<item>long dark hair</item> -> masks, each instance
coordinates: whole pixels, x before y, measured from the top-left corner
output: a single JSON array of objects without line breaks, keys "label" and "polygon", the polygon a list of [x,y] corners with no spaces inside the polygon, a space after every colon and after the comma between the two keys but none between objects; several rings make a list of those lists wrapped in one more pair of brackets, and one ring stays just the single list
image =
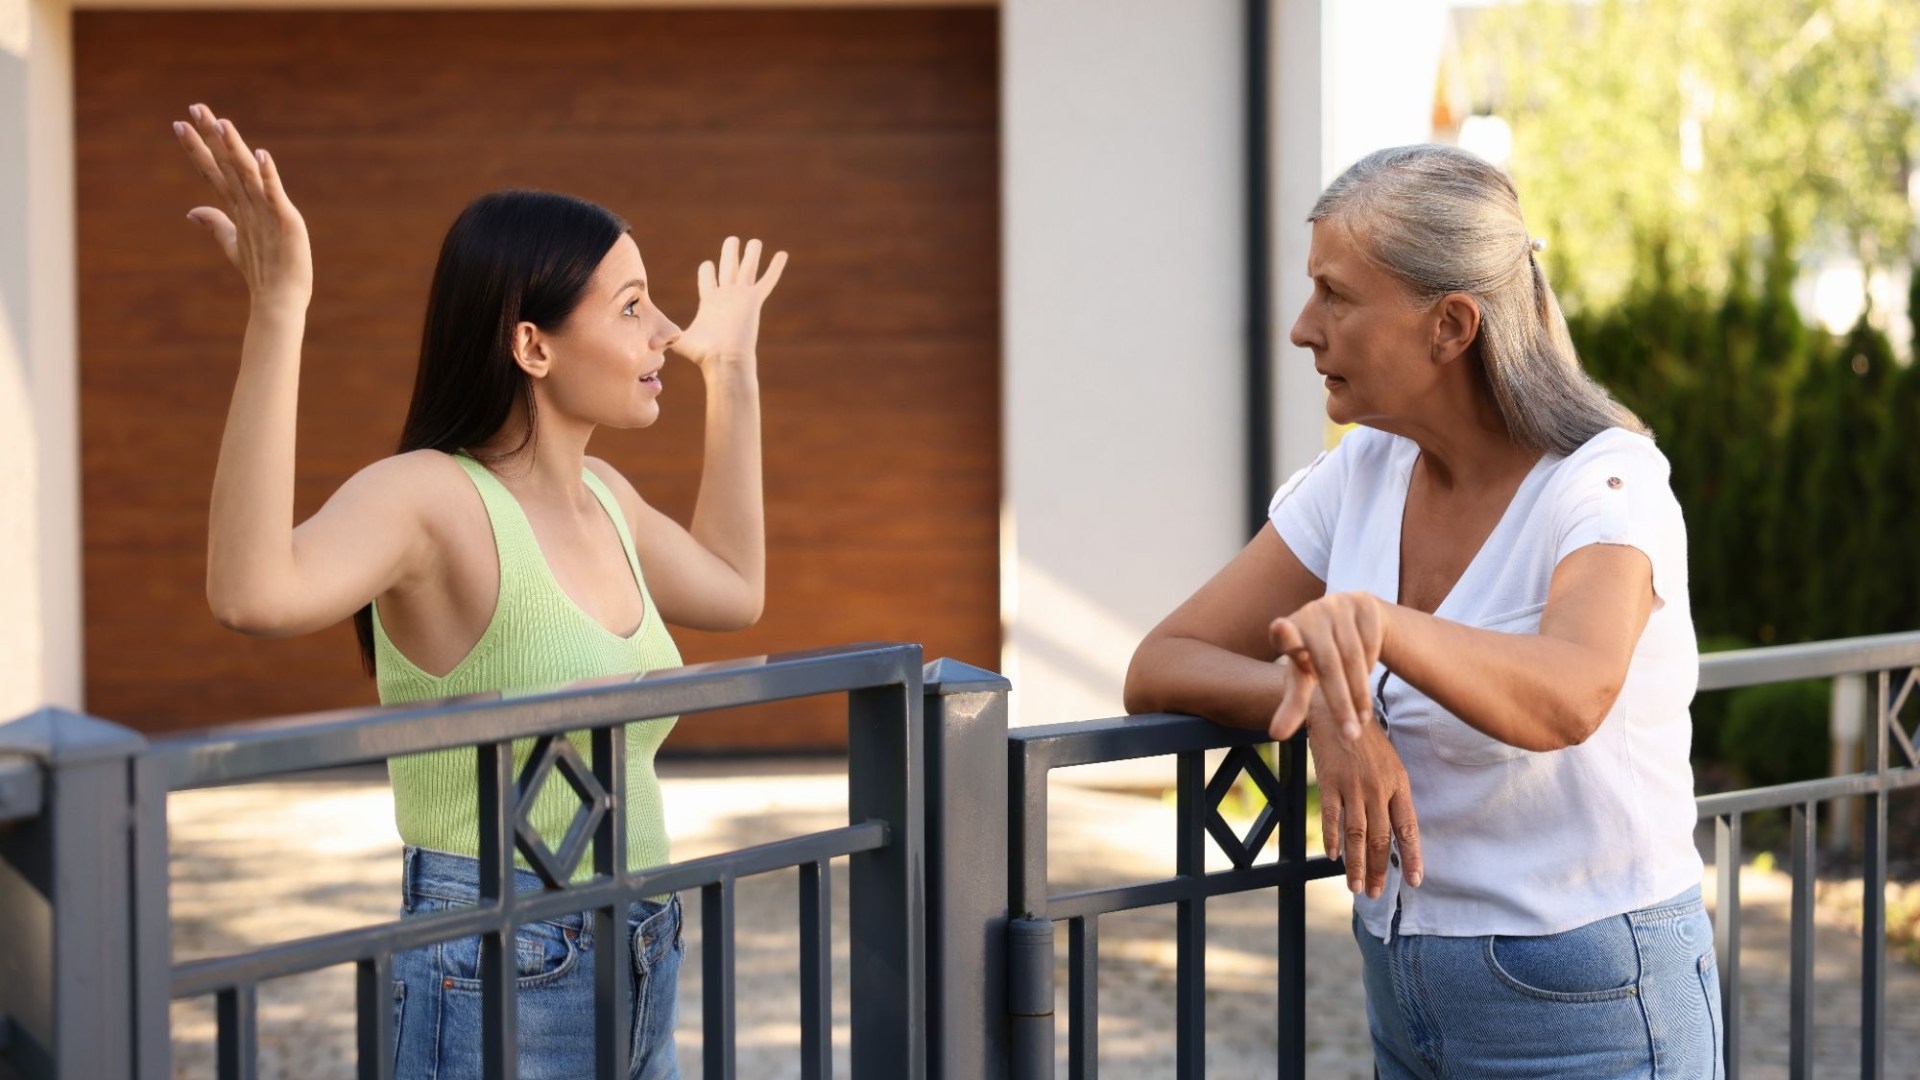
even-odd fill
[{"label": "long dark hair", "polygon": [[[507,455],[516,454],[533,440],[534,401],[530,377],[516,364],[512,349],[515,326],[526,321],[551,332],[561,327],[580,302],[597,267],[629,226],[620,217],[592,202],[553,192],[510,190],[483,195],[469,204],[452,224],[442,244],[429,295],[419,361],[411,402],[396,453],[432,448],[449,453],[477,446],[502,430],[516,399],[524,403],[529,423],[524,439]],[[353,616],[364,667],[370,676],[375,670],[371,603]]]}]

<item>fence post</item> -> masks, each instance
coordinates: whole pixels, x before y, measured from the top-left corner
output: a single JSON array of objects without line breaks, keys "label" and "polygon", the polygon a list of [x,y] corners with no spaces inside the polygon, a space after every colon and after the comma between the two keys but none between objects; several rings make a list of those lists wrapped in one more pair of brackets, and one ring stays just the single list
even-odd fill
[{"label": "fence post", "polygon": [[921,670],[915,663],[898,683],[849,693],[849,821],[857,823],[876,819],[888,824],[888,842],[881,848],[852,855],[849,862],[851,1072],[854,1080],[925,1080],[926,1068],[925,764],[923,747]]},{"label": "fence post", "polygon": [[931,1080],[1005,1080],[1007,1069],[1006,955],[1007,834],[1006,756],[1008,679],[995,673],[945,658],[927,664],[924,675],[924,744],[927,750],[928,958],[928,1045]]},{"label": "fence post", "polygon": [[0,1075],[38,1080],[159,1080],[170,1075],[168,1031],[169,932],[166,899],[165,786],[155,767],[141,758],[147,742],[137,733],[104,721],[59,709],[46,709],[0,726],[0,751],[37,761],[44,774],[39,815],[0,829],[0,993],[0,1013],[9,1035],[0,1051]]}]

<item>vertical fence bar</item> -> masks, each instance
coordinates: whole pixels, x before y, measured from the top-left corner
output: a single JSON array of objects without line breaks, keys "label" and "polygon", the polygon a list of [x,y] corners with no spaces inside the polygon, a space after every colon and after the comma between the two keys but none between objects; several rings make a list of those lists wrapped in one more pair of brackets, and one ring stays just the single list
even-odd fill
[{"label": "vertical fence bar", "polygon": [[[515,803],[511,742],[485,743],[476,748],[477,769],[480,897],[482,904],[496,904],[503,915],[510,918],[515,896],[513,846]],[[481,1029],[484,1080],[517,1080],[517,966],[513,926],[508,921],[480,935],[479,955],[482,990]]]},{"label": "vertical fence bar", "polygon": [[[153,991],[168,979],[165,897],[137,896],[135,884],[150,884],[155,867],[164,875],[164,795],[143,778],[141,758],[148,744],[136,732],[81,714],[49,708],[0,726],[0,750],[32,758],[42,771],[40,814],[0,830],[0,1011],[8,1029],[0,1074],[79,1080],[118,1080],[167,1068],[164,1051],[140,1073],[137,1050],[165,1038],[170,1000]],[[140,813],[151,812],[157,798],[163,817],[143,833]],[[161,844],[157,860],[150,843]],[[158,959],[161,971],[146,970]]]},{"label": "vertical fence bar", "polygon": [[849,857],[851,1068],[853,1080],[924,1080],[926,1069],[926,973],[924,828],[925,766],[922,744],[922,672],[917,662],[902,672],[900,683],[849,693],[849,822],[881,821],[887,823],[887,843],[883,848],[856,853]]},{"label": "vertical fence bar", "polygon": [[1006,944],[1006,1009],[1008,1017],[1009,1075],[1017,1080],[1053,1080],[1055,1066],[1054,965],[1053,924],[1046,918],[1048,895],[1048,766],[1031,755],[1029,744],[1008,742],[1009,838],[1015,849],[1009,860],[1009,916]]},{"label": "vertical fence bar", "polygon": [[1715,817],[1717,894],[1714,930],[1716,958],[1721,988],[1723,1031],[1723,1053],[1727,1080],[1738,1080],[1740,1069],[1740,872],[1743,861],[1742,818],[1736,812]]},{"label": "vertical fence bar", "polygon": [[[1863,857],[1861,1075],[1864,1080],[1881,1080],[1885,1072],[1886,936],[1887,833],[1889,794],[1880,788],[1864,798]],[[1889,762],[1889,726],[1899,721],[1892,711],[1890,672],[1883,671],[1878,674],[1874,737],[1869,752],[1869,770],[1876,778],[1885,775]]]},{"label": "vertical fence bar", "polygon": [[376,957],[356,963],[356,1022],[357,1080],[393,1080],[394,1028],[394,992],[391,954],[383,953]]},{"label": "vertical fence bar", "polygon": [[257,1030],[257,992],[255,986],[248,984],[221,990],[216,997],[216,1063],[219,1080],[256,1080],[258,1055]]},{"label": "vertical fence bar", "polygon": [[[1178,1080],[1200,1080],[1205,1074],[1205,981],[1206,917],[1204,899],[1196,895],[1177,900],[1176,957],[1176,1073]],[[1177,754],[1177,835],[1176,874],[1187,884],[1197,883],[1205,877],[1205,757],[1200,751]]]},{"label": "vertical fence bar", "polygon": [[1812,983],[1815,957],[1814,922],[1815,808],[1813,804],[1797,804],[1791,808],[1791,873],[1792,879],[1790,947],[1790,1022],[1789,1076],[1796,1080],[1811,1080],[1814,1027]]},{"label": "vertical fence bar", "polygon": [[1009,1022],[1006,1004],[1006,943],[1009,825],[1007,755],[1007,695],[1011,684],[1000,675],[946,658],[928,663],[923,672],[923,745],[927,756],[926,807],[928,1076],[935,1080],[1006,1080]]},{"label": "vertical fence bar", "polygon": [[1278,929],[1278,990],[1277,999],[1278,1073],[1280,1080],[1305,1080],[1307,1004],[1305,990],[1306,966],[1305,949],[1306,931],[1305,908],[1306,865],[1307,751],[1304,732],[1287,743],[1275,745],[1276,772],[1283,785],[1284,811],[1279,829],[1280,857],[1289,870],[1277,889]]},{"label": "vertical fence bar", "polygon": [[[597,1080],[627,1080],[632,1037],[631,974],[634,965],[632,936],[629,932],[624,903],[593,910],[594,937],[597,944],[595,966],[595,1066]],[[596,876],[617,879],[626,873],[627,838],[626,743],[624,726],[596,728],[591,733],[591,768],[597,782],[611,796],[609,810],[598,823],[593,843],[593,865]]]},{"label": "vertical fence bar", "polygon": [[1098,1080],[1098,915],[1089,915],[1069,920],[1069,1080]]},{"label": "vertical fence bar", "polygon": [[726,876],[720,882],[702,887],[703,1053],[705,1080],[736,1080],[736,1058],[734,880]]},{"label": "vertical fence bar", "polygon": [[812,862],[799,867],[800,990],[801,1060],[802,1080],[828,1080],[832,1075],[832,1016],[830,863]]},{"label": "vertical fence bar", "polygon": [[132,760],[131,832],[132,842],[130,901],[132,910],[133,953],[129,981],[133,989],[133,1022],[134,1076],[142,1080],[171,1080],[171,970],[172,958],[169,849],[167,825],[167,788],[163,763],[148,754]]}]

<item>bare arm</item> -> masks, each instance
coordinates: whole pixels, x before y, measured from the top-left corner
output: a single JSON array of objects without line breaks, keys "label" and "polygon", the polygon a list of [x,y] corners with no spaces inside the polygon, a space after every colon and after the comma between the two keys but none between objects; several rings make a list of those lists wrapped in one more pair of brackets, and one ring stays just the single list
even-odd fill
[{"label": "bare arm", "polygon": [[1324,594],[1324,584],[1299,561],[1270,525],[1263,527],[1233,560],[1156,626],[1137,647],[1125,679],[1124,702],[1130,712],[1175,711],[1189,713],[1237,727],[1266,728],[1272,720],[1288,683],[1266,628],[1276,613],[1293,611]]},{"label": "bare arm", "polygon": [[676,624],[702,630],[738,630],[755,624],[763,611],[765,598],[765,538],[759,398],[757,376],[757,336],[761,307],[780,279],[786,262],[785,252],[776,253],[760,275],[761,242],[749,239],[743,251],[735,238],[726,239],[718,263],[703,263],[699,271],[700,311],[672,348],[699,366],[706,383],[705,441],[701,483],[690,529],[685,528],[647,504],[624,478],[615,487],[626,509],[643,565],[649,569],[649,588],[664,618]]},{"label": "bare arm", "polygon": [[1371,700],[1365,682],[1376,660],[1465,722],[1493,738],[1524,749],[1542,751],[1577,745],[1596,731],[1618,697],[1636,645],[1653,609],[1652,570],[1645,554],[1629,546],[1593,544],[1567,555],[1556,568],[1538,634],[1510,634],[1469,627],[1355,592],[1326,597],[1273,624],[1275,645],[1309,670],[1281,708],[1276,725],[1304,717],[1312,684],[1323,684],[1329,707],[1350,739],[1371,723]]},{"label": "bare arm", "polygon": [[198,207],[188,216],[208,229],[247,282],[252,303],[233,397],[217,461],[210,507],[207,596],[215,618],[227,627],[250,634],[287,635],[319,629],[348,616],[404,574],[420,546],[420,523],[406,501],[391,499],[389,470],[370,470],[346,484],[316,517],[297,531],[293,524],[295,428],[301,347],[312,279],[310,248],[303,219],[287,197],[272,157],[249,149],[231,123],[215,117],[205,106],[194,106],[192,123],[175,124],[175,133],[192,162],[228,208]]}]

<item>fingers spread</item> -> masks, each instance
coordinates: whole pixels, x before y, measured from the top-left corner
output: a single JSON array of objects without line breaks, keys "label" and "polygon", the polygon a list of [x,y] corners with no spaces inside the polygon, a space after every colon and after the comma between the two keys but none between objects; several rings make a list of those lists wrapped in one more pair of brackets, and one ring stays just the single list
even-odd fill
[{"label": "fingers spread", "polygon": [[704,300],[718,286],[717,269],[715,263],[710,260],[701,262],[697,272],[697,288],[699,297]]},{"label": "fingers spread", "polygon": [[770,293],[778,283],[788,260],[786,251],[779,251],[770,259],[765,275],[759,280],[763,295]]},{"label": "fingers spread", "polygon": [[191,124],[177,121],[174,125],[174,132],[197,172],[210,184],[221,198],[231,204],[232,198],[226,178],[199,130]]},{"label": "fingers spread", "polygon": [[729,236],[724,240],[718,267],[718,279],[721,285],[733,284],[737,280],[740,263],[740,244],[737,237]]},{"label": "fingers spread", "polygon": [[275,207],[283,210],[291,205],[287,196],[275,161],[265,149],[256,150],[256,157],[258,161],[265,191],[269,200]]},{"label": "fingers spread", "polygon": [[758,272],[762,249],[761,241],[756,238],[747,240],[742,253],[738,279],[740,283],[750,285],[755,283]]}]

